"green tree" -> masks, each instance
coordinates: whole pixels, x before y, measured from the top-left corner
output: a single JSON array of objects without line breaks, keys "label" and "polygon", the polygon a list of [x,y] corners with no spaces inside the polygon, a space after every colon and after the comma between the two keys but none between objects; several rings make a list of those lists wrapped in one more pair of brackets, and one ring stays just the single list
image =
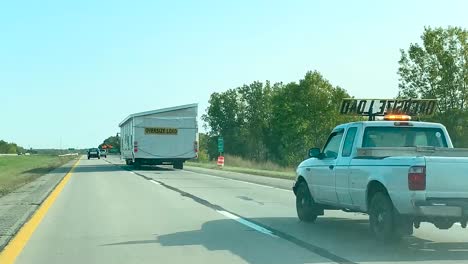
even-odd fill
[{"label": "green tree", "polygon": [[17,154],[25,151],[21,151],[24,150],[23,148],[14,143],[9,143],[5,141],[1,140],[0,141],[0,154]]},{"label": "green tree", "polygon": [[99,145],[99,148],[102,148],[103,145],[110,145],[113,147],[108,151],[111,153],[116,153],[120,152],[120,138],[117,134],[116,136],[111,136],[104,140],[102,144]]},{"label": "green tree", "polygon": [[245,111],[239,99],[239,95],[236,89],[231,89],[223,93],[213,93],[210,97],[207,113],[202,116],[202,118],[207,124],[210,129],[209,136],[217,140],[217,136],[223,136],[225,140],[225,152],[235,155],[244,156],[246,145],[246,141],[244,129],[245,119]]},{"label": "green tree", "polygon": [[426,27],[421,37],[423,44],[411,43],[407,51],[401,49],[401,55],[398,72],[400,76],[399,88],[401,97],[424,98],[435,98],[439,99],[438,108],[438,112],[429,120],[443,123],[449,131],[456,146],[468,147],[468,136],[466,122],[468,119],[468,111],[467,107],[468,97],[468,30],[459,27],[437,28]]},{"label": "green tree", "polygon": [[199,145],[198,160],[201,161],[207,161],[216,157],[217,153],[216,146],[214,146],[213,141],[207,134],[203,133],[199,133]]},{"label": "green tree", "polygon": [[271,144],[269,144],[270,150],[276,161],[283,165],[296,165],[305,157],[308,148],[315,146],[322,146],[333,127],[340,123],[350,121],[349,117],[339,115],[338,110],[341,100],[350,96],[342,88],[332,86],[318,71],[308,72],[302,80],[298,83],[290,83],[284,86],[280,85],[274,89],[271,126],[272,136]]},{"label": "green tree", "polygon": [[[271,114],[271,87],[268,81],[264,84],[258,81],[240,87],[221,93],[213,93],[210,98],[210,105],[207,110],[207,113],[202,117],[210,129],[210,147],[217,141],[218,136],[223,136],[225,141],[225,152],[231,154],[241,156],[249,159],[264,160],[268,159],[268,150],[266,146],[266,139],[269,132],[269,122]],[[210,158],[214,154],[210,151]]]},{"label": "green tree", "polygon": [[266,140],[270,128],[271,112],[271,94],[272,90],[268,80],[264,86],[261,82],[256,81],[249,85],[245,85],[237,89],[240,96],[240,100],[245,114],[243,115],[245,123],[244,126],[245,134],[248,135],[245,140],[246,144],[245,153],[247,158],[262,161],[268,159],[268,150],[266,144]]},{"label": "green tree", "polygon": [[209,129],[208,136],[208,152],[211,159],[217,154],[216,142],[219,135],[223,135],[225,142],[225,153],[236,155],[249,159],[264,161],[269,160],[285,165],[296,165],[304,158],[309,147],[322,145],[332,128],[339,123],[349,121],[349,117],[338,115],[338,109],[342,98],[349,96],[343,88],[333,86],[317,72],[308,72],[304,78],[298,83],[290,83],[286,85],[279,83],[271,85],[269,81],[262,83],[257,81],[222,93],[212,93],[206,114],[202,117]]},{"label": "green tree", "polygon": [[7,147],[8,143],[2,140],[0,140],[0,153],[2,154],[6,154],[7,152]]}]

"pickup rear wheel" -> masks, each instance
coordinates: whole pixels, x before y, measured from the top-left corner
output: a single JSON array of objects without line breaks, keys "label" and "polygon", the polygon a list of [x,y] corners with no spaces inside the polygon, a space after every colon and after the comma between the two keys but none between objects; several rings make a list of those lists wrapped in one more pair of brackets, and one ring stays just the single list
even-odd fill
[{"label": "pickup rear wheel", "polygon": [[298,216],[301,221],[308,222],[314,222],[317,218],[319,210],[318,210],[317,206],[314,201],[307,186],[306,182],[302,181],[299,185],[297,190],[296,199],[296,208]]},{"label": "pickup rear wheel", "polygon": [[373,196],[370,204],[369,213],[370,228],[375,237],[380,241],[386,242],[396,240],[401,237],[400,232],[396,232],[395,225],[394,210],[392,202],[387,194],[380,192],[376,192]]}]

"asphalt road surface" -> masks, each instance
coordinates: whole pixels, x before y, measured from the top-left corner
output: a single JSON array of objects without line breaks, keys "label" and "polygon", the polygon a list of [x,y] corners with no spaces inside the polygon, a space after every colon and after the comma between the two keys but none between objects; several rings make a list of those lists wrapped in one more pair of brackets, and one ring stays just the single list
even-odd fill
[{"label": "asphalt road surface", "polygon": [[[90,160],[82,159],[65,187],[17,258],[16,263],[48,264],[53,263],[201,263],[206,264],[215,263],[292,264],[309,263],[468,263],[468,232],[459,226],[446,230],[439,230],[428,224],[423,224],[414,236],[393,245],[384,245],[375,242],[368,229],[368,217],[360,214],[329,211],[314,224],[303,223],[297,219],[292,191],[248,183],[186,171],[174,170],[168,167],[145,167],[137,171],[132,171],[130,166],[110,164],[104,160]],[[109,157],[115,164],[117,159]]]}]

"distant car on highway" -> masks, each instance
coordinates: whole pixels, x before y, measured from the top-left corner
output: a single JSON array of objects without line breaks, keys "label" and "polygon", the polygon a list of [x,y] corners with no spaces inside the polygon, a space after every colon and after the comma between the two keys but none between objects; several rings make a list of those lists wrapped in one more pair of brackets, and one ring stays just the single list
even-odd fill
[{"label": "distant car on highway", "polygon": [[101,149],[100,152],[100,156],[106,158],[107,158],[107,150],[105,149]]},{"label": "distant car on highway", "polygon": [[88,150],[88,156],[87,154],[88,159],[92,158],[96,158],[100,159],[101,156],[100,151],[98,148],[92,148]]}]

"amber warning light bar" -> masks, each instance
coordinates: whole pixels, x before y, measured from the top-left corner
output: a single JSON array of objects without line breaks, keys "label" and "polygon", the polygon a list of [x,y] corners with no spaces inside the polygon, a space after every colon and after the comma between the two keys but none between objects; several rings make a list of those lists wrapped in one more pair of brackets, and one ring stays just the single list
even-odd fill
[{"label": "amber warning light bar", "polygon": [[437,103],[437,99],[362,99],[348,98],[343,100],[340,109],[340,114],[346,114],[368,116],[402,115],[402,114],[411,116],[428,115],[432,115],[436,109]]}]

